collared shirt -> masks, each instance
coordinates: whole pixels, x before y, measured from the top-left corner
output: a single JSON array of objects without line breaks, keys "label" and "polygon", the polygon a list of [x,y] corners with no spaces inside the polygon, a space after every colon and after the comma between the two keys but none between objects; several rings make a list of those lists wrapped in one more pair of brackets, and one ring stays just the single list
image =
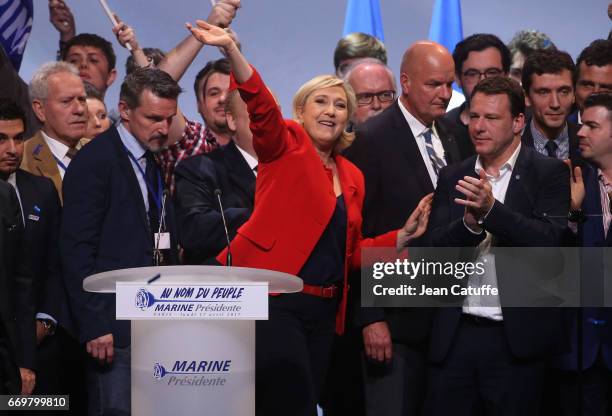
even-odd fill
[{"label": "collared shirt", "polygon": [[165,183],[171,194],[174,194],[175,189],[174,170],[176,166],[180,161],[199,154],[208,153],[218,147],[219,145],[215,137],[210,130],[200,123],[185,119],[186,124],[181,138],[167,149],[163,150],[158,154],[161,164]]},{"label": "collared shirt", "polygon": [[[18,187],[16,181],[16,172],[14,172],[8,177],[7,182],[12,185],[15,190],[19,203],[21,216],[24,228],[26,224],[25,221],[23,205]],[[52,320],[56,325],[57,323],[56,319],[50,315],[39,311],[36,315],[36,319],[48,319]]]},{"label": "collared shirt", "polygon": [[[478,254],[476,261],[484,264],[485,273],[481,275],[474,274],[469,277],[468,284],[471,287],[481,287],[487,284],[494,288],[498,288],[497,277],[495,263],[495,256],[490,253],[493,237],[492,233],[486,232],[486,237],[477,248]],[[485,297],[470,295],[465,298],[463,306],[463,312],[467,314],[478,316],[498,321],[503,320],[502,310],[500,304],[498,296],[489,295]],[[486,175],[491,185],[494,198],[502,204],[505,202],[505,198],[515,164],[521,148],[520,142],[517,148],[512,155],[502,166],[497,177],[487,174]],[[475,170],[478,174],[483,168],[479,155],[475,164]]]},{"label": "collared shirt", "polygon": [[144,202],[147,214],[149,210],[148,191],[145,178],[142,172],[145,172],[147,163],[145,155],[146,150],[134,136],[124,127],[122,123],[118,123],[117,129],[123,144],[128,151],[132,154],[137,161],[140,168],[137,166],[135,161],[131,158],[129,158],[138,182]]},{"label": "collared shirt", "polygon": [[431,134],[433,148],[437,156],[442,160],[446,161],[444,148],[435,128],[435,123],[431,128],[424,125],[407,110],[400,99],[398,99],[399,106],[412,132],[428,172],[434,188],[436,187],[438,178],[426,148],[426,143],[424,135],[429,129],[433,133]]},{"label": "collared shirt", "polygon": [[67,168],[72,160],[66,155],[69,149],[68,146],[53,138],[49,136],[41,129],[41,133],[45,142],[48,146],[53,156],[55,157],[59,172],[62,179],[63,180],[65,173],[64,168],[57,162],[58,160]]},{"label": "collared shirt", "polygon": [[[569,136],[567,123],[565,123],[565,127],[559,135],[553,140],[557,145],[557,158],[562,160],[569,159]],[[530,123],[530,129],[534,142],[534,146],[536,151],[544,156],[548,156],[548,153],[545,147],[549,140],[535,125],[533,118]]]},{"label": "collared shirt", "polygon": [[239,150],[242,155],[249,166],[254,175],[257,176],[257,174],[258,160],[251,155],[236,144],[237,149]]},{"label": "collared shirt", "polygon": [[600,197],[602,212],[602,218],[604,231],[604,235],[607,237],[610,225],[610,222],[612,218],[612,214],[610,208],[610,196],[609,196],[612,191],[612,184],[608,183],[602,171],[598,168],[598,175],[600,191]]}]

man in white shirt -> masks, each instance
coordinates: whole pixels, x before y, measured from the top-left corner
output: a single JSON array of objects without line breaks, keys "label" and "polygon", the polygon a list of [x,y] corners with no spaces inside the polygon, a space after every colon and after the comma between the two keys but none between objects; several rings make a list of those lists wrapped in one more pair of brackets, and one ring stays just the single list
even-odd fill
[{"label": "man in white shirt", "polygon": [[[513,257],[505,253],[491,255],[491,247],[559,247],[564,232],[569,204],[569,172],[561,161],[543,156],[521,143],[525,106],[524,94],[519,84],[510,78],[496,77],[483,80],[475,87],[471,97],[469,131],[478,155],[441,170],[432,208],[427,244],[433,247],[473,247],[476,258],[486,264],[482,276],[469,276],[469,287],[491,285],[500,291],[484,296],[470,294],[464,298],[462,307],[439,308],[434,317],[429,351],[428,390],[425,413],[431,415],[470,415],[476,408],[484,409],[485,414],[508,415],[538,415],[544,359],[565,347],[562,314],[560,308],[507,308],[508,297],[503,298],[504,288],[510,288],[511,280],[521,276],[517,268],[530,269],[526,259]],[[539,258],[532,263],[541,264]]]},{"label": "man in white shirt", "polygon": [[32,107],[37,117],[43,124],[41,130],[25,143],[24,155],[21,168],[35,175],[49,177],[53,182],[62,200],[62,182],[65,172],[75,154],[86,142],[83,138],[86,130],[88,115],[85,90],[83,82],[78,75],[78,70],[71,64],[64,62],[51,62],[41,66],[34,75],[30,84],[30,92],[32,103]]}]

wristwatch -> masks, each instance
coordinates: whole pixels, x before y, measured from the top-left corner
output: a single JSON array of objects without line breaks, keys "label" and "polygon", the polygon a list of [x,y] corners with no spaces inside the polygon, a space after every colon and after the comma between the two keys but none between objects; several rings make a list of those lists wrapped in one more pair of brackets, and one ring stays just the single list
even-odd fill
[{"label": "wristwatch", "polygon": [[38,321],[42,324],[45,329],[46,336],[50,336],[55,334],[56,328],[56,324],[53,320],[49,319],[38,319]]},{"label": "wristwatch", "polygon": [[581,209],[574,210],[570,209],[570,211],[568,215],[568,221],[575,223],[583,223],[586,221],[586,217],[584,213]]}]

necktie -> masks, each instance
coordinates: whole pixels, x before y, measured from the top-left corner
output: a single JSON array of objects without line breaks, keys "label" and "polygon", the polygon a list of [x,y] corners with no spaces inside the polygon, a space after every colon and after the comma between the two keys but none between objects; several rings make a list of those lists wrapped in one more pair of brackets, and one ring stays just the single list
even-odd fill
[{"label": "necktie", "polygon": [[66,155],[65,156],[72,160],[76,155],[78,151],[76,148],[77,147],[70,147],[66,153]]},{"label": "necktie", "polygon": [[550,157],[557,158],[557,150],[558,146],[556,142],[553,140],[548,140],[546,144],[545,143],[545,148],[548,156]]},{"label": "necktie", "polygon": [[[150,188],[148,186],[148,197],[149,209],[148,214],[151,227],[153,233],[158,232],[159,224],[159,214],[156,200],[156,196],[152,194],[151,189],[155,190],[157,193],[158,187],[158,168],[153,153],[149,151],[146,151],[144,156],[146,159],[146,165],[145,176]],[[157,197],[162,198],[159,194]]]},{"label": "necktie", "polygon": [[437,155],[433,146],[432,138],[432,134],[430,129],[428,129],[422,134],[425,139],[425,143],[427,152],[430,159],[436,175],[438,175],[441,169],[446,166],[445,160],[441,158]]}]

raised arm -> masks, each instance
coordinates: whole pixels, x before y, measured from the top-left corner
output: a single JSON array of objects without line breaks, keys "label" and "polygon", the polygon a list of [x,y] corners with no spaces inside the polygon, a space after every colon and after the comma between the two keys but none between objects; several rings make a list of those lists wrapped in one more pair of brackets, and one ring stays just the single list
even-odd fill
[{"label": "raised arm", "polygon": [[246,103],[251,123],[250,128],[253,134],[253,144],[259,160],[264,163],[276,159],[291,148],[292,139],[299,135],[299,128],[296,123],[285,122],[274,98],[255,70],[250,65],[233,40],[223,29],[213,26],[203,21],[197,20],[197,27],[187,24],[194,37],[204,44],[220,47],[224,50],[232,70],[230,88],[234,87],[238,89],[242,98]]},{"label": "raised arm", "polygon": [[149,66],[149,61],[139,44],[136,34],[133,28],[121,20],[118,15],[114,15],[117,21],[117,25],[112,29],[122,47],[127,48],[128,43],[131,48],[131,53],[137,65],[142,68]]},{"label": "raised arm", "polygon": [[[192,36],[188,36],[175,47],[169,52],[159,65],[158,68],[168,73],[176,81],[180,80],[203,46],[203,44]],[[211,24],[223,28],[227,28],[233,20],[240,5],[240,0],[219,0],[213,7],[206,21]]]},{"label": "raised arm", "polygon": [[206,44],[219,47],[224,51],[230,63],[235,81],[239,84],[241,84],[249,80],[253,74],[253,70],[244,56],[239,49],[231,35],[221,28],[210,24],[202,20],[196,20],[197,28],[188,23],[186,25],[191,32],[194,38],[198,40],[202,44]]}]

